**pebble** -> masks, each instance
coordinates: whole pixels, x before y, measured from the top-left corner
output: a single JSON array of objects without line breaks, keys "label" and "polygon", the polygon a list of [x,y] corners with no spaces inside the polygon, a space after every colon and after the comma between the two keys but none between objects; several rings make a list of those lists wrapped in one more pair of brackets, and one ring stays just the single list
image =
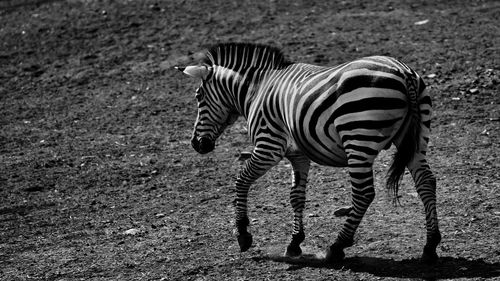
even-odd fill
[{"label": "pebble", "polygon": [[141,230],[134,228],[127,230],[122,233],[126,235],[130,235],[132,236],[137,234],[141,232],[139,231]]}]

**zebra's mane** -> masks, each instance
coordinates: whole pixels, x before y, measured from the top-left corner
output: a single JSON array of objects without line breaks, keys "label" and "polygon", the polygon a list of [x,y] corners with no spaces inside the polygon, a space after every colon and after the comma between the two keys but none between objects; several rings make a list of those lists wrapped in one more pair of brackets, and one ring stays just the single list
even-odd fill
[{"label": "zebra's mane", "polygon": [[281,50],[275,47],[266,45],[246,43],[224,43],[212,46],[207,52],[203,62],[210,65],[216,65],[228,68],[234,70],[252,68],[264,70],[273,69],[280,69],[292,64],[285,57]]}]

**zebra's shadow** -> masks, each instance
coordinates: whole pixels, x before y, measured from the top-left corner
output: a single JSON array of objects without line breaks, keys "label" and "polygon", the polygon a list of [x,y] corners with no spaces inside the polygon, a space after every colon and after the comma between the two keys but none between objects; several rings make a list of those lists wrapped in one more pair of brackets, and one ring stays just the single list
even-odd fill
[{"label": "zebra's shadow", "polygon": [[297,270],[305,267],[322,268],[329,268],[337,270],[351,270],[355,272],[365,272],[380,277],[419,278],[427,280],[458,278],[487,278],[500,277],[500,263],[488,263],[480,259],[476,260],[468,260],[464,258],[444,257],[440,257],[439,261],[435,264],[431,265],[424,264],[418,259],[395,260],[391,259],[375,257],[362,257],[360,256],[347,258],[342,262],[334,264],[328,263],[325,260],[314,255],[304,255],[298,258],[293,258],[275,255],[264,255],[257,257],[253,257],[253,260],[260,261],[272,261],[290,264],[289,270]]}]

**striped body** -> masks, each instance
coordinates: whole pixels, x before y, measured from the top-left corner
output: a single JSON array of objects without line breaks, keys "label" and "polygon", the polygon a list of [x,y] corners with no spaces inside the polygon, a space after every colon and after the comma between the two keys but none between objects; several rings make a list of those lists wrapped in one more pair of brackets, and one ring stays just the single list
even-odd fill
[{"label": "striped body", "polygon": [[204,66],[186,67],[185,73],[202,79],[202,85],[197,89],[198,115],[191,144],[200,154],[212,151],[219,135],[241,115],[247,120],[249,135],[254,146],[252,154],[236,180],[236,224],[239,235],[238,241],[243,252],[252,244],[252,236],[248,233],[247,198],[251,184],[285,157],[291,162],[293,170],[290,199],[294,214],[294,227],[291,242],[287,249],[286,255],[295,256],[301,253],[300,244],[305,238],[302,219],[305,202],[305,189],[311,161],[330,166],[347,166],[352,186],[352,204],[347,213],[347,219],[327,255],[331,261],[343,259],[343,249],[353,244],[353,236],[367,209],[375,196],[373,184],[373,163],[379,152],[393,144],[398,148],[389,175],[387,185],[397,195],[399,181],[406,167],[410,170],[426,212],[427,240],[423,257],[427,260],[437,260],[435,249],[440,240],[435,202],[436,181],[426,161],[426,151],[430,132],[431,102],[421,78],[405,64],[393,58],[380,56],[367,57],[334,67],[323,67],[300,63],[288,63],[279,50],[266,46],[242,44],[220,44],[208,51]]},{"label": "striped body", "polygon": [[275,134],[270,138],[275,138],[279,135],[287,137],[287,147],[300,150],[310,159],[319,164],[333,166],[347,166],[346,150],[364,147],[368,154],[375,155],[390,142],[402,125],[409,106],[406,91],[404,73],[399,72],[404,66],[396,60],[386,57],[371,57],[362,59],[336,67],[321,67],[305,64],[294,64],[282,70],[272,71],[262,82],[248,113],[250,136],[255,140],[263,120],[273,120],[267,125],[273,128]]}]

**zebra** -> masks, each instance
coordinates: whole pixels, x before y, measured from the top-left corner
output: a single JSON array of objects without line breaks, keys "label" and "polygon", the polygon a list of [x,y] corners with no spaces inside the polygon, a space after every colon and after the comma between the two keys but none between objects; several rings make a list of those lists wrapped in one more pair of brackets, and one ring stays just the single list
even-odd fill
[{"label": "zebra", "polygon": [[387,187],[397,196],[401,178],[407,167],[415,182],[416,190],[424,205],[427,236],[421,259],[430,264],[438,260],[436,249],[441,240],[436,209],[436,180],[426,160],[432,110],[431,98],[421,77],[405,64],[394,58],[383,56],[366,57],[332,67],[290,62],[279,48],[267,45],[244,43],[220,43],[209,48],[200,64],[176,68],[184,73],[201,81],[195,95],[198,105],[198,112],[190,145],[199,153],[204,154],[213,151],[218,137],[241,116],[246,119],[249,137],[254,147],[250,157],[245,162],[236,180],[235,221],[239,246],[242,252],[247,251],[253,244],[252,235],[248,232],[247,197],[251,185],[260,177],[284,158],[290,161],[292,168],[292,186],[290,192],[290,201],[294,212],[292,238],[284,253],[287,257],[299,257],[302,253],[300,245],[305,239],[303,217],[306,195],[306,185],[311,162],[334,167],[347,167],[351,183],[351,206],[343,210],[347,218],[333,244],[327,249],[325,259],[329,262],[339,262],[345,258],[344,249],[353,245],[355,232],[375,195],[372,164],[380,151],[394,144],[397,150],[388,172]]}]

